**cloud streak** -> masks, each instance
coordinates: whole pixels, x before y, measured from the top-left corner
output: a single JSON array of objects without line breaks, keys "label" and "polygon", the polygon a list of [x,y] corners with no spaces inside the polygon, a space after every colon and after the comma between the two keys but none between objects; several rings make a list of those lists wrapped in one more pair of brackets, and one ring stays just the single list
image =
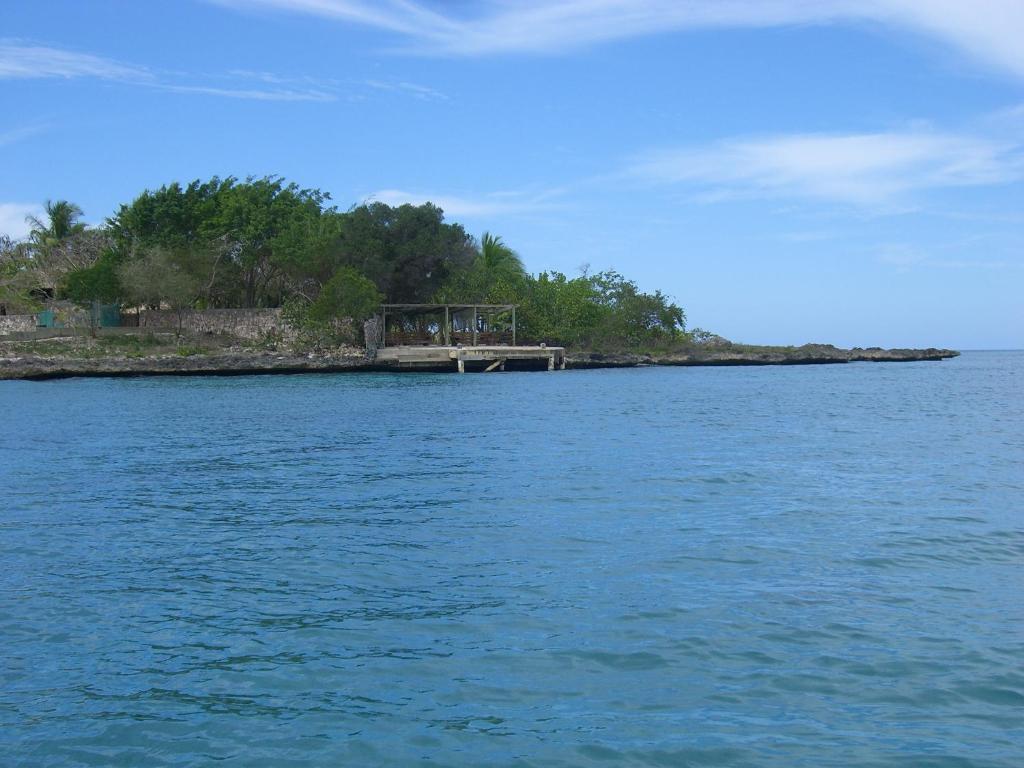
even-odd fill
[{"label": "cloud streak", "polygon": [[1021,265],[1002,259],[956,258],[936,258],[915,245],[902,243],[903,244],[886,244],[877,249],[876,261],[881,264],[895,268],[898,272],[907,272],[920,267],[960,270],[994,270],[1010,268]]},{"label": "cloud streak", "polygon": [[906,204],[915,192],[943,188],[994,185],[1016,181],[1024,177],[1024,161],[1020,146],[985,138],[921,131],[854,134],[797,134],[746,139],[731,139],[700,147],[689,147],[651,152],[636,158],[627,169],[628,176],[655,183],[686,185],[700,189],[707,200],[741,197],[776,197],[809,198],[861,206],[889,206]]},{"label": "cloud streak", "polygon": [[454,6],[464,11],[443,13],[414,0],[208,0],[217,4],[243,10],[269,9],[310,15],[378,28],[412,40],[414,50],[435,54],[475,56],[509,53],[552,53],[611,41],[689,29],[747,28],[868,22],[932,37],[987,65],[1024,79],[1024,4],[1017,0],[760,0],[493,0]]},{"label": "cloud streak", "polygon": [[31,125],[4,131],[0,131],[0,147],[16,143],[43,132],[47,127],[40,125]]},{"label": "cloud streak", "polygon": [[83,77],[132,82],[150,82],[154,76],[143,68],[121,63],[98,56],[11,40],[0,40],[0,79],[79,78]]},{"label": "cloud streak", "polygon": [[[446,95],[430,87],[405,80],[372,79],[347,81],[306,77],[287,77],[263,71],[233,70],[219,76],[196,77],[180,73],[165,73],[95,55],[15,40],[0,40],[0,80],[27,79],[92,79],[177,93],[260,101],[293,102],[334,102],[345,91],[367,91],[388,92],[427,102],[441,102],[449,100]],[[0,133],[0,145],[5,143],[6,134]]]},{"label": "cloud streak", "polygon": [[406,81],[399,81],[395,82],[372,79],[363,81],[364,85],[375,90],[405,94],[422,101],[448,101],[448,96],[434,89]]},{"label": "cloud streak", "polygon": [[128,64],[91,54],[13,40],[0,40],[0,79],[94,79],[128,85],[174,92],[264,101],[335,101],[336,95],[321,88],[286,86],[271,83],[269,87],[251,87],[251,82],[266,83],[266,78],[250,78],[238,73],[228,76],[233,81],[246,80],[244,87],[206,82],[199,83],[183,81],[138,65]]}]

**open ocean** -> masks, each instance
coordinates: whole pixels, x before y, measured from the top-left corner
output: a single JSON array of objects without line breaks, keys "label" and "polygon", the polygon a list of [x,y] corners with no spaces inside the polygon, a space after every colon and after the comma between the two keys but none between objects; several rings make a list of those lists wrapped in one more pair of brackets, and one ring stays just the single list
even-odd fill
[{"label": "open ocean", "polygon": [[1024,352],[972,352],[946,362],[745,368],[673,368],[458,376],[373,374],[0,382],[0,766],[669,766],[1018,768],[1024,764]]}]

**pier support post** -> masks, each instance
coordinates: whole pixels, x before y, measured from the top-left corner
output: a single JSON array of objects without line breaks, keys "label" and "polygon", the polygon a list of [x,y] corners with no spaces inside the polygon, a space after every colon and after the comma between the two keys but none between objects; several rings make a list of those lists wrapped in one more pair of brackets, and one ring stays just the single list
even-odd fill
[{"label": "pier support post", "polygon": [[548,371],[555,371],[555,361],[554,354],[550,354],[548,357]]},{"label": "pier support post", "polygon": [[460,374],[465,373],[465,363],[462,357],[457,358],[457,369]]}]

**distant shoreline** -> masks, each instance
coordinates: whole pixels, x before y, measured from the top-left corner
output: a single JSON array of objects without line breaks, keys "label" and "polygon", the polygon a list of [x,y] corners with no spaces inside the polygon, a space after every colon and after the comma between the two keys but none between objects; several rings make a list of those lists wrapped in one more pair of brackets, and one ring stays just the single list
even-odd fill
[{"label": "distant shoreline", "polygon": [[[0,380],[43,380],[79,377],[210,376],[240,376],[245,375],[374,372],[399,372],[400,368],[378,362],[353,352],[320,355],[232,350],[214,354],[121,356],[72,357],[63,355],[17,354],[8,349],[0,352]],[[591,369],[655,367],[701,367],[844,364],[855,362],[902,362],[937,361],[958,356],[959,352],[946,349],[841,349],[826,345],[807,345],[803,347],[745,347],[741,350],[690,350],[661,354],[631,354],[570,353],[567,357],[567,369]]]}]

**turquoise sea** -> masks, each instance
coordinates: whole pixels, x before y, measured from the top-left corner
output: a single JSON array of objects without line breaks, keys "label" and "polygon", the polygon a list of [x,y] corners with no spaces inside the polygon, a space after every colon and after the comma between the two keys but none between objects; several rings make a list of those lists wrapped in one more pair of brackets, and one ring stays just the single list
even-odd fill
[{"label": "turquoise sea", "polygon": [[1024,764],[1024,353],[972,352],[946,362],[750,368],[690,368],[470,375],[333,375],[0,382],[0,766],[671,766],[1017,768]]}]

